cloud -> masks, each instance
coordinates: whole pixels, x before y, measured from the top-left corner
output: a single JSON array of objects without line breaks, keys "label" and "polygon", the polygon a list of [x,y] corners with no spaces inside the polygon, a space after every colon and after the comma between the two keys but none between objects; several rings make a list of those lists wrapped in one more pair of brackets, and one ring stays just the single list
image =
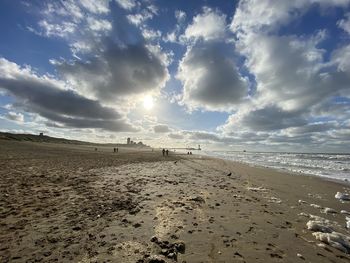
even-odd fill
[{"label": "cloud", "polygon": [[226,16],[219,11],[208,7],[203,7],[203,13],[196,15],[193,19],[193,21],[186,29],[183,37],[187,39],[203,39],[207,41],[210,40],[219,39],[224,37],[226,30]]},{"label": "cloud", "polygon": [[298,110],[305,109],[330,97],[339,95],[341,91],[348,88],[348,84],[350,80],[349,74],[344,71],[340,71],[332,70],[324,60],[324,51],[316,46],[323,40],[316,35],[309,39],[305,39],[294,36],[274,36],[258,35],[254,34],[240,39],[239,47],[241,51],[247,58],[246,64],[252,74],[254,75],[257,82],[257,92],[255,96],[259,101],[259,103],[268,103],[272,101],[285,110]]},{"label": "cloud", "polygon": [[[350,115],[349,107],[350,59],[349,45],[341,43],[333,50],[325,50],[321,48],[328,35],[327,30],[319,29],[308,35],[289,35],[279,30],[282,26],[287,27],[293,20],[302,16],[311,8],[316,7],[326,8],[347,6],[350,1],[256,1],[242,0],[238,6],[231,24],[231,30],[237,36],[233,48],[243,57],[245,67],[256,83],[250,91],[249,99],[243,102],[235,113],[231,115],[223,126],[218,127],[218,132],[224,134],[218,138],[209,134],[208,138],[217,142],[225,137],[225,141],[241,145],[254,143],[255,147],[272,145],[277,149],[282,146],[303,148],[313,145],[330,149],[343,139],[337,139],[334,131],[342,130],[347,137],[347,127],[346,121]],[[345,19],[337,24],[342,28],[345,24]]]},{"label": "cloud", "polygon": [[[260,131],[274,131],[305,125],[318,116],[313,109],[326,104],[338,97],[347,96],[349,88],[349,68],[347,46],[341,46],[333,51],[330,61],[326,60],[325,55],[326,51],[320,47],[322,42],[327,38],[327,31],[319,30],[307,36],[287,35],[277,34],[281,25],[286,25],[297,17],[301,16],[306,10],[301,8],[311,8],[309,1],[262,1],[246,0],[240,2],[230,27],[237,36],[237,40],[235,44],[236,49],[245,59],[245,65],[256,81],[256,89],[251,96],[251,101],[230,117],[226,125],[226,132],[238,128]],[[344,6],[350,1],[312,1],[321,7]],[[264,8],[270,4],[272,8]]]},{"label": "cloud", "polygon": [[337,24],[339,27],[349,34],[350,34],[350,12],[346,14],[344,19],[339,20]]},{"label": "cloud", "polygon": [[119,46],[113,43],[108,43],[105,50],[97,56],[93,57],[87,62],[77,60],[72,63],[62,62],[58,67],[59,71],[66,80],[81,93],[91,97],[99,99],[106,102],[116,102],[122,97],[133,95],[141,94],[145,92],[158,91],[163,87],[168,79],[167,61],[163,54],[142,44],[138,44],[125,46]]},{"label": "cloud", "polygon": [[10,111],[4,115],[4,117],[10,120],[22,123],[24,122],[24,115],[20,113],[12,112],[14,111]]},{"label": "cloud", "polygon": [[99,1],[93,0],[80,0],[80,4],[86,9],[92,13],[99,14],[104,14],[109,13],[109,4],[110,0],[97,0]]},{"label": "cloud", "polygon": [[156,40],[161,38],[161,34],[162,35],[160,30],[154,30],[147,28],[146,28],[142,30],[142,36],[147,40]]},{"label": "cloud", "polygon": [[132,10],[136,5],[136,1],[134,0],[116,0],[117,3],[123,8],[127,10]]},{"label": "cloud", "polygon": [[67,90],[61,82],[46,76],[39,77],[29,68],[21,68],[16,64],[1,57],[0,62],[0,87],[16,98],[16,106],[24,110],[35,113],[51,121],[60,123],[65,127],[88,128],[99,128],[111,131],[136,131],[136,128],[129,124],[120,113],[111,108],[102,106],[99,102],[84,97],[71,90]]},{"label": "cloud", "polygon": [[301,116],[300,112],[286,111],[275,106],[267,106],[263,108],[247,111],[246,113],[233,115],[229,118],[228,122],[225,127],[229,131],[239,129],[255,131],[269,131],[278,130],[291,127],[299,127],[307,124],[306,119]]},{"label": "cloud", "polygon": [[153,128],[154,132],[157,133],[166,133],[171,131],[171,130],[167,125],[163,125],[162,124],[158,125],[155,125]]},{"label": "cloud", "polygon": [[182,102],[192,108],[219,109],[228,109],[242,101],[247,96],[248,86],[247,81],[241,77],[233,60],[229,58],[223,53],[220,45],[208,43],[202,43],[189,48],[181,61],[179,65],[177,77],[183,83],[183,97]]},{"label": "cloud", "polygon": [[28,30],[38,35],[50,38],[61,38],[68,42],[69,45],[74,56],[80,53],[85,53],[99,46],[102,38],[109,34],[112,30],[112,23],[109,21],[110,17],[109,15],[110,11],[109,6],[110,0],[102,0],[98,1],[90,0],[80,0],[76,1],[70,0],[64,1],[55,1],[40,5],[41,10],[39,12],[40,19],[37,25],[26,26]]},{"label": "cloud", "polygon": [[345,7],[349,5],[350,1],[348,0],[309,0],[287,1],[265,0],[267,1],[253,0],[241,0],[238,5],[230,28],[235,32],[239,33],[254,32],[262,32],[266,33],[275,31],[280,27],[303,15],[308,9],[316,5],[323,8],[338,7]]},{"label": "cloud", "polygon": [[183,23],[186,19],[186,15],[187,16],[185,12],[181,10],[176,10],[175,13],[175,17],[178,23],[179,24]]},{"label": "cloud", "polygon": [[91,30],[94,31],[102,31],[104,32],[109,31],[112,29],[112,25],[108,20],[102,19],[97,19],[92,17],[88,17],[87,20],[88,25]]},{"label": "cloud", "polygon": [[40,20],[39,25],[43,31],[43,33],[38,32],[31,28],[30,30],[35,32],[40,35],[41,34],[43,34],[48,37],[67,37],[76,31],[76,24],[69,22],[63,22],[60,24],[51,23],[45,20]]},{"label": "cloud", "polygon": [[127,15],[127,18],[130,23],[135,25],[138,26],[142,25],[142,23],[144,23],[148,20],[152,19],[154,16],[155,15],[151,12],[145,9],[140,12],[141,13]]},{"label": "cloud", "polygon": [[168,137],[172,139],[176,139],[177,140],[185,138],[184,137],[182,134],[178,133],[172,133],[168,134]]},{"label": "cloud", "polygon": [[345,72],[349,74],[350,74],[350,45],[348,45],[339,48],[333,52],[332,57],[332,61],[336,66],[338,71],[341,72]]},{"label": "cloud", "polygon": [[[176,10],[175,13],[175,17],[177,22],[174,29],[167,33],[163,39],[164,42],[169,42],[182,44],[184,43],[179,40],[178,40],[180,33],[183,29],[185,27],[185,23],[186,19],[187,16],[185,12],[180,10]],[[183,35],[182,38],[184,38]]]}]

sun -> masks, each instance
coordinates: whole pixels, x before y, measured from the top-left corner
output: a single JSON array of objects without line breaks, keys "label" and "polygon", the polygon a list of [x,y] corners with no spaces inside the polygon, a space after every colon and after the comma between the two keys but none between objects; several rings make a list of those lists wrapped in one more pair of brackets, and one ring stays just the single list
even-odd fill
[{"label": "sun", "polygon": [[148,95],[144,97],[143,100],[143,104],[144,108],[148,110],[152,109],[154,105],[154,101],[152,97]]}]

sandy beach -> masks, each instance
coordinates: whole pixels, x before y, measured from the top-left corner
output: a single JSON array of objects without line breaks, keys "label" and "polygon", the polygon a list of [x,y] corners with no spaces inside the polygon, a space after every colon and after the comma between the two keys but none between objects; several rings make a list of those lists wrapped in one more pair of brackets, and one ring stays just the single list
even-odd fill
[{"label": "sandy beach", "polygon": [[87,146],[41,143],[17,142],[1,140],[0,148],[0,262],[199,262],[350,262],[349,230],[346,226],[350,202],[334,198],[337,192],[349,195],[350,187],[346,182],[327,181],[314,177],[288,174],[269,169],[252,167],[237,163],[196,155],[189,156],[171,153],[169,157],[163,157],[160,151],[141,151],[122,149],[117,153],[112,153],[112,148],[100,147],[95,152],[94,147]]}]

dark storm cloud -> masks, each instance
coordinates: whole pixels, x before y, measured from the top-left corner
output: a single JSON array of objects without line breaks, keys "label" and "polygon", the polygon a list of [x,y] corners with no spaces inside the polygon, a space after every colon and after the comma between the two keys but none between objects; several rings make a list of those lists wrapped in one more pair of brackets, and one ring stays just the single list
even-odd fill
[{"label": "dark storm cloud", "polygon": [[60,83],[48,78],[39,78],[27,69],[21,69],[14,63],[1,58],[0,63],[0,88],[5,90],[11,95],[16,98],[16,106],[20,107],[26,111],[36,113],[52,121],[58,122],[66,126],[80,128],[100,128],[112,131],[131,131],[136,130],[131,125],[124,121],[122,115],[111,108],[102,106],[99,102],[86,98],[72,91],[63,89],[59,87]]},{"label": "dark storm cloud", "polygon": [[72,64],[64,63],[57,66],[64,78],[70,81],[72,85],[84,94],[92,95],[97,98],[109,102],[117,100],[122,96],[132,95],[154,90],[159,89],[164,85],[168,77],[168,72],[166,66],[165,58],[148,48],[143,44],[121,46],[111,43],[107,43],[105,51],[99,53],[88,62],[80,61],[74,61]]}]

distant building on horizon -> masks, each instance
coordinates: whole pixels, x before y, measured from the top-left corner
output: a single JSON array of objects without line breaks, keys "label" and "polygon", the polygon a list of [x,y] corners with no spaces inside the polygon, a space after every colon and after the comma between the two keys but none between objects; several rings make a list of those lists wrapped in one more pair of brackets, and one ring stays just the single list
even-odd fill
[{"label": "distant building on horizon", "polygon": [[127,145],[131,144],[131,139],[129,138],[127,138]]}]

